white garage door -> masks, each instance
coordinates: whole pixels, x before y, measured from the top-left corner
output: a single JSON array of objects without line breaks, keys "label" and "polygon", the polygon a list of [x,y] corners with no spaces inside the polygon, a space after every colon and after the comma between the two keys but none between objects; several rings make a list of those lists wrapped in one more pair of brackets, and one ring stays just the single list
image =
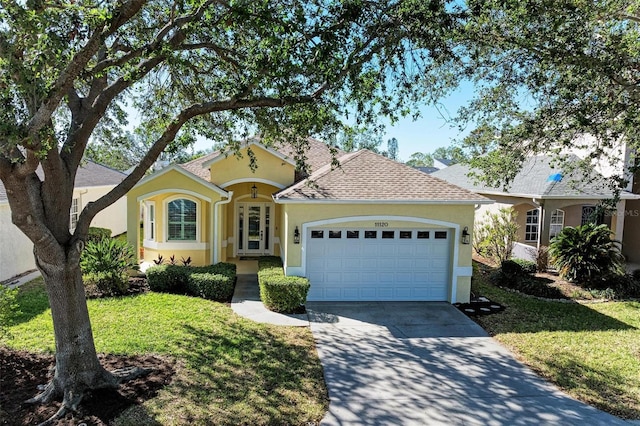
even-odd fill
[{"label": "white garage door", "polygon": [[448,296],[450,261],[451,231],[444,229],[400,229],[327,228],[323,229],[308,229],[306,237],[306,275],[310,280],[311,286],[308,301],[446,301]]}]

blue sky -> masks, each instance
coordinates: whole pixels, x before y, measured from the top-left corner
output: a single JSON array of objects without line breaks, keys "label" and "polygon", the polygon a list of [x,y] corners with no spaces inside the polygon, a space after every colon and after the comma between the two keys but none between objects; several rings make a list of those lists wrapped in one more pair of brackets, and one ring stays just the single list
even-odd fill
[{"label": "blue sky", "polygon": [[[465,104],[472,96],[472,86],[464,83],[459,89],[440,102],[438,106],[425,106],[420,109],[422,116],[415,121],[410,117],[404,118],[392,126],[385,120],[386,133],[383,137],[383,144],[380,149],[386,149],[387,140],[394,137],[398,140],[399,160],[407,161],[414,152],[432,153],[437,148],[451,145],[454,139],[459,139],[465,136],[471,128],[467,127],[461,134],[458,127],[453,121],[458,109]],[[202,150],[210,148],[210,142],[206,140],[198,140],[194,146],[194,150]]]}]

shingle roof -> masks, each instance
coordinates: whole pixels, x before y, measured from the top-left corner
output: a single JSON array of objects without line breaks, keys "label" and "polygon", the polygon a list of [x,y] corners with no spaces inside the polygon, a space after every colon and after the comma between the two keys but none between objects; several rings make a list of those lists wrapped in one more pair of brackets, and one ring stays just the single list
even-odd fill
[{"label": "shingle roof", "polygon": [[489,202],[487,198],[481,196],[410,167],[367,150],[363,150],[343,155],[339,158],[340,168],[331,169],[331,165],[326,165],[314,173],[309,178],[279,192],[275,196],[276,201],[301,201],[305,200],[328,201],[387,201],[410,202],[473,203]]},{"label": "shingle roof", "polygon": [[[120,183],[127,176],[124,173],[96,163],[86,160],[77,170],[74,188],[81,188],[101,186],[114,186]],[[6,189],[0,180],[0,202],[3,202],[7,200]],[[42,170],[39,167],[36,172],[42,180],[43,176]]]},{"label": "shingle roof", "polygon": [[[539,155],[530,157],[524,161],[520,170],[510,184],[505,188],[492,187],[479,182],[475,182],[473,178],[468,176],[471,171],[470,165],[456,164],[433,173],[432,175],[464,188],[481,193],[500,193],[540,198],[588,198],[601,199],[613,197],[613,192],[607,185],[607,180],[601,175],[594,171],[590,176],[584,176],[577,170],[565,174],[559,166],[554,168],[552,164],[554,157],[545,155]],[[572,155],[565,158],[569,162],[576,162],[580,159],[576,156]]]},{"label": "shingle roof", "polygon": [[[306,161],[312,172],[319,169],[332,161],[332,156],[330,148],[323,142],[313,138],[308,138],[308,149],[305,149]],[[224,153],[220,151],[216,151],[207,155],[179,165],[195,175],[208,182],[210,181],[210,171],[208,167],[204,167],[205,163],[216,158]],[[295,156],[294,149],[290,144],[270,147],[282,155],[293,160]],[[336,148],[336,156],[342,155],[346,152]],[[251,141],[259,143],[259,139],[255,138]]]},{"label": "shingle roof", "polygon": [[424,173],[430,174],[436,171],[441,170],[436,167],[426,166],[421,166],[419,167],[414,167],[418,170]]}]

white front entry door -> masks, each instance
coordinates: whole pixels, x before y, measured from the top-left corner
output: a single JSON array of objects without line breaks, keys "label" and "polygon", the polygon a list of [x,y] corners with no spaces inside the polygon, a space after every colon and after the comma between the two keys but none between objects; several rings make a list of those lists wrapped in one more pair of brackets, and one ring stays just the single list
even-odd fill
[{"label": "white front entry door", "polygon": [[271,222],[271,217],[273,210],[272,203],[238,203],[237,225],[238,229],[237,239],[238,255],[247,255],[251,254],[258,255],[268,255],[272,254],[272,239],[273,241]]}]

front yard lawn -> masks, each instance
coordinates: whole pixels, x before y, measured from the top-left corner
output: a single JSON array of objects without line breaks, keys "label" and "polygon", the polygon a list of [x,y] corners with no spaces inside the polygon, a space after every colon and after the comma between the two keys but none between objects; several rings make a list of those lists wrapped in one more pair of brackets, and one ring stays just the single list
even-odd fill
[{"label": "front yard lawn", "polygon": [[[198,298],[153,292],[134,296],[88,300],[97,352],[122,355],[154,354],[175,359],[176,373],[169,385],[160,390],[158,396],[139,406],[130,409],[114,423],[119,425],[136,424],[205,424],[226,425],[301,424],[319,422],[328,407],[328,399],[321,368],[310,331],[306,328],[281,327],[259,324],[238,317],[226,305]],[[42,280],[38,279],[22,287],[18,299],[22,313],[14,317],[10,326],[11,337],[2,344],[13,349],[52,353],[54,349],[52,322]]]},{"label": "front yard lawn", "polygon": [[525,363],[569,394],[587,403],[617,416],[630,419],[640,419],[640,301],[593,303],[562,302],[542,300],[503,290],[488,283],[479,273],[474,278],[474,287],[480,294],[507,307],[502,313],[476,318],[477,322],[495,338],[511,350]]}]

